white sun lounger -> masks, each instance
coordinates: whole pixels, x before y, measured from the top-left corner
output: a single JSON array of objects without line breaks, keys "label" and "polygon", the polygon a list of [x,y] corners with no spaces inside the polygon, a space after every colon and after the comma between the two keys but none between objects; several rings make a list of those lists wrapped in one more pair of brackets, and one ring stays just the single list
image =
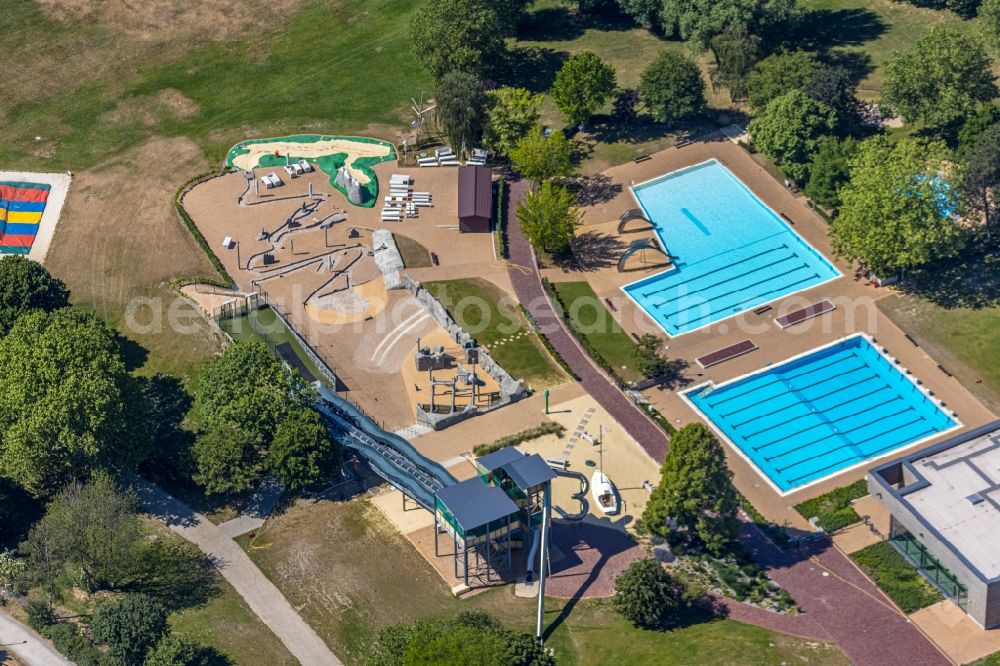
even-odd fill
[{"label": "white sun lounger", "polygon": [[420,157],[417,161],[419,165],[432,164],[436,164],[438,160],[437,156],[430,156],[426,157]]},{"label": "white sun lounger", "polygon": [[416,201],[413,205],[420,207],[433,207],[433,204],[429,201]]},{"label": "white sun lounger", "polygon": [[414,192],[413,195],[415,197],[428,197],[428,198],[432,195],[428,192]]},{"label": "white sun lounger", "polygon": [[460,166],[461,162],[456,158],[452,157],[448,159],[442,159],[439,163],[440,166]]},{"label": "white sun lounger", "polygon": [[452,148],[448,147],[443,147],[435,149],[435,155],[437,158],[442,159],[454,156],[454,152]]},{"label": "white sun lounger", "polygon": [[410,183],[411,179],[409,175],[401,174],[392,174],[390,180],[390,184],[398,184],[407,185]]}]

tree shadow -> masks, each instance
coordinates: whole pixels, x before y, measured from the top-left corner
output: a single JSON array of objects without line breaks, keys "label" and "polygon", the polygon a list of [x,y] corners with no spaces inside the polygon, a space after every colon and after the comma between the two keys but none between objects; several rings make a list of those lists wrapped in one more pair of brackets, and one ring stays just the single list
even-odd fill
[{"label": "tree shadow", "polygon": [[148,359],[149,351],[137,342],[117,332],[115,336],[127,370],[130,372],[134,371],[144,366]]},{"label": "tree shadow", "polygon": [[527,14],[518,26],[517,36],[520,41],[568,41],[578,38],[583,35],[583,28],[577,14],[569,8],[564,6],[539,8]]},{"label": "tree shadow", "polygon": [[220,591],[216,574],[217,563],[188,544],[161,539],[148,543],[143,549],[130,583],[125,586],[125,591],[141,592],[155,597],[170,611],[203,605]]},{"label": "tree shadow", "polygon": [[838,51],[834,52],[829,52],[821,55],[819,60],[828,65],[834,67],[842,67],[849,73],[853,82],[857,85],[872,72],[874,68],[869,54],[858,51]]},{"label": "tree shadow", "polygon": [[567,179],[563,182],[574,195],[579,206],[590,206],[609,201],[620,194],[623,190],[621,185],[613,182],[609,176],[602,174],[597,174],[589,176],[578,176]]},{"label": "tree shadow", "polygon": [[525,46],[512,49],[509,54],[509,79],[506,83],[513,86],[522,87],[534,92],[542,93],[548,91],[554,82],[556,73],[569,56],[568,52],[542,47]]},{"label": "tree shadow", "polygon": [[590,272],[614,266],[618,263],[619,258],[626,247],[625,243],[611,235],[594,231],[589,231],[577,236],[572,245],[573,254],[575,258],[576,267],[580,270]]},{"label": "tree shadow", "polygon": [[19,486],[8,480],[0,478],[0,549],[13,548],[26,537],[31,527],[35,523],[44,515],[45,505],[43,501],[34,498]]},{"label": "tree shadow", "polygon": [[903,281],[902,286],[908,293],[922,297],[941,307],[948,309],[959,308],[967,308],[978,309],[1000,305],[1000,255],[992,253],[981,257],[961,257],[954,260],[939,262],[932,266],[909,272]]},{"label": "tree shadow", "polygon": [[811,10],[804,12],[797,28],[792,34],[790,42],[796,48],[804,50],[823,51],[840,46],[857,46],[880,37],[887,29],[885,22],[875,13],[866,9],[854,8],[833,10],[827,9]]}]

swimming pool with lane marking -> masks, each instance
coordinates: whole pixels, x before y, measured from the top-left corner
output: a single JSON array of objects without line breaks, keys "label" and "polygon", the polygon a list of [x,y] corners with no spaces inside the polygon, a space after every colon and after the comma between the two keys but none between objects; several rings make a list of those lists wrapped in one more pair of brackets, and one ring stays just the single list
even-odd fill
[{"label": "swimming pool with lane marking", "polygon": [[692,331],[796,292],[839,277],[841,273],[797,234],[722,164],[713,159],[632,187],[633,194],[651,222],[664,248],[674,259],[670,269],[628,285],[622,288],[671,336]]},{"label": "swimming pool with lane marking", "polygon": [[706,384],[687,391],[683,397],[753,465],[781,495],[923,441],[960,426],[958,419],[944,410],[939,402],[881,351],[862,333],[804,355],[717,386]]}]

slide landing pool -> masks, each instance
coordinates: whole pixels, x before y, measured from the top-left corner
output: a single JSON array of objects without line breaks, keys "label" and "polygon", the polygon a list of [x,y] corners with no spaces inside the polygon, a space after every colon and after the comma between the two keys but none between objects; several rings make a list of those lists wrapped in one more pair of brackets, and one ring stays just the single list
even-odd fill
[{"label": "slide landing pool", "polygon": [[715,159],[633,186],[633,194],[652,223],[663,246],[674,259],[670,269],[626,286],[624,290],[671,336],[690,332],[761,305],[839,277],[840,272],[797,234],[727,169]]},{"label": "slide landing pool", "polygon": [[785,494],[861,464],[927,440],[962,425],[862,333],[799,357],[717,386],[703,385],[683,394],[685,399],[750,462],[780,494]]}]

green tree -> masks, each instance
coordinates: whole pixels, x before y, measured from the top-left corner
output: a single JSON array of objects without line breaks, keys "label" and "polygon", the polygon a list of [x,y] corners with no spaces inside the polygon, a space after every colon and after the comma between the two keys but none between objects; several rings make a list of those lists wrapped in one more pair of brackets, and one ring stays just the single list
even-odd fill
[{"label": "green tree", "polygon": [[194,399],[180,379],[159,373],[149,378],[142,378],[143,385],[142,392],[148,408],[148,419],[152,426],[152,445],[149,455],[140,465],[140,472],[148,477],[171,485],[189,483],[194,472],[194,463],[191,450],[193,435],[183,424]]},{"label": "green tree", "polygon": [[1000,0],[982,0],[978,11],[978,15],[987,44],[992,44],[995,52],[1000,53]]},{"label": "green tree", "polygon": [[535,248],[561,255],[568,250],[575,236],[575,229],[579,225],[581,213],[575,205],[574,197],[566,187],[550,182],[545,182],[539,189],[531,191],[517,207],[517,213],[523,232]]},{"label": "green tree", "polygon": [[643,27],[648,28],[658,27],[659,23],[659,13],[661,4],[661,0],[617,0],[617,3],[622,12],[631,18]]},{"label": "green tree", "polygon": [[729,26],[736,24],[743,25],[753,34],[761,36],[766,43],[771,35],[789,22],[795,15],[795,0],[661,0],[661,7],[658,18],[663,31],[669,36],[678,36],[701,49],[707,48],[712,38],[722,33]]},{"label": "green tree", "polygon": [[630,127],[637,120],[637,107],[641,99],[638,89],[630,88],[619,90],[613,101],[613,115],[616,121],[624,127]]},{"label": "green tree", "polygon": [[0,259],[0,335],[5,335],[11,328],[18,317],[28,312],[39,310],[50,312],[65,307],[69,304],[69,293],[62,281],[55,278],[39,263],[20,255],[8,255]]},{"label": "green tree", "polygon": [[825,137],[820,141],[818,149],[811,163],[809,171],[809,179],[804,189],[808,196],[821,205],[828,207],[836,207],[840,205],[839,191],[850,179],[850,161],[856,151],[858,143],[853,138],[839,139],[835,137]]},{"label": "green tree", "polygon": [[655,120],[664,123],[682,119],[699,113],[705,108],[704,83],[697,65],[687,57],[674,51],[663,51],[642,73],[640,81],[640,91],[645,105]]},{"label": "green tree", "polygon": [[108,646],[109,652],[126,666],[142,666],[146,656],[167,632],[167,609],[153,598],[141,593],[126,593],[122,598],[106,602],[100,606],[91,621],[91,630],[95,640]]},{"label": "green tree", "polygon": [[413,52],[424,67],[439,79],[449,72],[460,71],[482,79],[494,74],[506,55],[505,35],[510,31],[509,17],[500,16],[496,5],[488,0],[425,0],[418,8],[411,22],[411,36]]},{"label": "green tree", "polygon": [[992,242],[994,225],[997,220],[997,206],[1000,201],[1000,123],[992,126],[981,134],[976,142],[966,153],[962,172],[961,189],[971,207],[979,213],[988,239]]},{"label": "green tree", "polygon": [[830,226],[830,234],[834,249],[840,256],[861,262],[879,275],[888,276],[899,270],[954,257],[964,244],[962,230],[947,215],[956,205],[954,188],[939,175],[948,172],[946,147],[938,142],[927,142],[906,138],[891,142],[884,137],[878,136],[862,142],[850,164],[850,180],[840,191],[841,202],[840,213]]},{"label": "green tree", "polygon": [[711,554],[721,553],[734,540],[738,526],[736,515],[738,504],[736,492],[731,481],[732,473],[727,466],[723,449],[715,437],[703,423],[691,423],[679,430],[671,439],[671,444],[662,467],[659,485],[654,490],[643,514],[643,521],[652,533],[666,537],[670,536],[668,521],[672,519],[687,532],[687,537],[697,539]]},{"label": "green tree", "polygon": [[334,440],[319,414],[313,409],[304,409],[290,415],[279,426],[268,452],[268,467],[289,490],[297,490],[330,477],[339,469],[342,452],[340,445]]},{"label": "green tree", "polygon": [[793,51],[770,55],[755,65],[748,78],[748,101],[751,107],[759,112],[767,107],[772,100],[793,90],[802,90],[809,86],[822,67],[812,54],[804,51]]},{"label": "green tree", "polygon": [[240,427],[252,440],[264,447],[270,442],[278,425],[289,413],[312,405],[315,399],[315,393],[298,373],[287,368],[273,356],[262,342],[248,340],[236,342],[228,346],[222,356],[207,363],[198,376],[193,414],[202,428],[209,429],[214,424]]},{"label": "green tree", "polygon": [[614,68],[602,62],[596,54],[585,51],[569,57],[558,71],[550,92],[552,99],[570,124],[581,125],[600,109],[616,89],[616,80]]},{"label": "green tree", "polygon": [[19,549],[29,560],[31,576],[38,582],[51,586],[64,573],[69,574],[76,585],[86,590],[113,588],[130,579],[143,535],[137,512],[139,503],[133,491],[121,489],[107,473],[98,470],[88,483],[72,482],[50,502],[43,517],[37,522]]},{"label": "green tree", "polygon": [[537,128],[519,140],[509,155],[515,170],[525,177],[537,183],[553,178],[569,176],[574,171],[572,148],[562,131],[555,130],[546,138],[541,129]]},{"label": "green tree", "polygon": [[517,27],[529,6],[533,3],[534,0],[495,0],[492,4],[500,18],[505,32],[505,36],[511,36],[515,34]]},{"label": "green tree", "polygon": [[225,666],[231,663],[229,659],[212,648],[204,646],[186,637],[172,634],[167,634],[158,642],[153,650],[148,653],[142,666]]},{"label": "green tree", "polygon": [[213,422],[211,426],[197,437],[193,446],[193,453],[196,464],[196,470],[193,479],[210,494],[237,494],[246,492],[255,488],[259,482],[264,470],[264,445],[259,436],[235,424]]},{"label": "green tree", "polygon": [[660,351],[663,344],[663,339],[651,333],[646,333],[641,336],[635,349],[636,363],[636,369],[646,377],[657,377],[669,374],[676,370],[676,364],[663,357]]},{"label": "green tree", "polygon": [[614,581],[615,594],[614,605],[618,612],[637,627],[647,629],[655,629],[663,626],[667,621],[680,607],[682,592],[681,586],[677,584],[657,560],[650,558],[645,558],[632,562]]},{"label": "green tree", "polygon": [[909,50],[895,53],[885,66],[885,83],[882,93],[882,101],[909,122],[919,119],[932,126],[946,125],[973,113],[980,102],[988,101],[998,94],[990,68],[990,60],[982,46],[977,40],[945,28],[936,27],[914,44]]},{"label": "green tree", "polygon": [[964,156],[971,148],[979,142],[979,137],[994,125],[1000,124],[1000,103],[995,102],[983,105],[973,114],[967,117],[957,134],[959,154]]},{"label": "green tree", "polygon": [[503,87],[487,93],[488,120],[485,128],[484,141],[487,148],[504,157],[508,156],[520,140],[529,134],[536,125],[539,117],[539,108],[542,102],[542,95],[533,93],[523,88]]},{"label": "green tree", "polygon": [[714,61],[710,70],[710,78],[715,90],[722,88],[728,89],[731,101],[744,100],[747,96],[747,78],[760,56],[761,48],[761,38],[751,34],[743,24],[733,24],[720,34],[710,40],[709,45]]},{"label": "green tree", "polygon": [[799,90],[793,90],[772,100],[760,115],[750,122],[749,131],[754,146],[773,160],[779,169],[792,180],[803,182],[808,178],[809,165],[819,146],[820,139],[833,131],[836,121],[835,113],[828,106],[809,97]]},{"label": "green tree", "polygon": [[452,146],[457,150],[463,145],[471,147],[478,144],[482,136],[486,115],[486,95],[482,82],[476,76],[456,71],[445,74],[439,81],[434,98],[436,103],[435,118]]},{"label": "green tree", "polygon": [[151,443],[145,405],[138,382],[126,370],[117,336],[96,316],[71,308],[65,308],[51,313],[37,311],[21,316],[0,343],[0,475],[6,476],[36,496],[45,496],[63,487],[68,480],[86,476],[92,469],[132,470],[147,453]]},{"label": "green tree", "polygon": [[854,76],[846,67],[825,65],[820,67],[803,89],[808,96],[827,105],[835,111],[837,118],[838,132],[843,136],[849,135],[858,131],[861,125],[861,105],[855,94],[856,85]]}]

